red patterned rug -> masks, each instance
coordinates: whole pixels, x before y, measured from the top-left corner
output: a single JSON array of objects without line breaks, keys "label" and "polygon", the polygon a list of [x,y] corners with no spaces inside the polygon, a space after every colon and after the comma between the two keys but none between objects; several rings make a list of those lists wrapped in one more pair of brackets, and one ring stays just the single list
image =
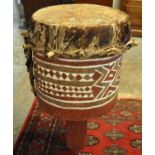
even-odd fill
[{"label": "red patterned rug", "polygon": [[[88,142],[84,149],[81,151],[80,155],[141,155],[142,153],[142,101],[137,99],[120,99],[112,110],[108,113],[100,118],[96,119],[92,119],[88,121],[87,130],[87,134]],[[33,104],[29,114],[18,138],[14,148],[14,155],[73,155],[73,153],[69,151],[65,144],[64,140],[65,134],[65,122],[60,121],[48,114],[43,112],[42,111],[35,100]]]}]

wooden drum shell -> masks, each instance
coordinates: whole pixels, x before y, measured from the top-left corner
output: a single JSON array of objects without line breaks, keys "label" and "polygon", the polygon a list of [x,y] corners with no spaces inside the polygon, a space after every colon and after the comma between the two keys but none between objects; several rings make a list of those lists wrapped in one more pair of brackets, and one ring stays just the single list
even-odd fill
[{"label": "wooden drum shell", "polygon": [[30,78],[32,89],[36,96],[38,101],[44,110],[54,115],[66,120],[85,120],[92,117],[97,117],[102,115],[113,107],[116,101],[120,77],[120,73],[121,61],[123,53],[135,45],[134,41],[131,38],[130,24],[128,15],[118,10],[108,7],[98,5],[82,4],[74,4],[70,5],[53,6],[41,9],[34,13],[32,17],[32,24],[28,34],[24,37],[26,45],[24,50],[26,54],[28,70],[30,74]]},{"label": "wooden drum shell", "polygon": [[116,101],[118,91],[118,87],[120,78],[120,70],[122,55],[111,56],[103,58],[89,59],[80,59],[82,60],[74,59],[64,59],[66,58],[49,59],[40,53],[36,52],[33,55],[33,63],[35,89],[36,91],[38,101],[44,110],[51,113],[53,115],[61,118],[67,120],[85,120],[92,117],[97,117],[102,115],[108,111],[112,108]]}]

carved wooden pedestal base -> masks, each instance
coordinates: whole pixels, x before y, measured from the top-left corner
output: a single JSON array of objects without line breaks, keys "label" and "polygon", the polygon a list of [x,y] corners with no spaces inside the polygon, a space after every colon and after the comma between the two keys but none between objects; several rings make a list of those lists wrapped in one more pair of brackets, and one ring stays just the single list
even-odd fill
[{"label": "carved wooden pedestal base", "polygon": [[66,125],[67,127],[66,142],[69,149],[75,152],[76,155],[78,155],[78,153],[79,153],[81,149],[83,149],[86,143],[86,136],[87,126],[87,122],[85,121],[67,121]]},{"label": "carved wooden pedestal base", "polygon": [[43,111],[47,112],[61,120],[66,121],[66,130],[67,128],[66,137],[66,143],[68,148],[76,154],[73,155],[78,155],[78,154],[86,145],[87,140],[86,136],[87,128],[87,121],[88,119],[102,116],[102,115],[107,113],[113,107],[116,102],[116,97],[113,101],[106,105],[102,107],[90,109],[88,110],[66,110],[55,107],[47,104],[38,97],[37,98],[38,103],[39,101],[39,105],[42,110]]},{"label": "carved wooden pedestal base", "polygon": [[78,154],[86,145],[87,140],[86,136],[87,128],[87,120],[91,118],[94,118],[102,116],[104,114],[105,114],[112,109],[112,108],[116,102],[116,98],[108,104],[102,107],[85,110],[66,110],[55,107],[51,105],[46,104],[45,102],[38,97],[37,98],[38,103],[39,101],[39,105],[42,110],[42,111],[47,112],[55,117],[56,117],[61,120],[66,121],[66,130],[67,128],[66,137],[66,143],[68,148],[76,154],[73,155],[78,155]]}]

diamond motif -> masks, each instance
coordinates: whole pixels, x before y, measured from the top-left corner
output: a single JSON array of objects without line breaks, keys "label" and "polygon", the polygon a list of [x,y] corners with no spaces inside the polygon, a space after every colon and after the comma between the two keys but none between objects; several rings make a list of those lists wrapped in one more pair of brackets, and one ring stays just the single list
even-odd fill
[{"label": "diamond motif", "polygon": [[67,77],[67,76],[64,72],[62,75],[63,79],[66,79]]},{"label": "diamond motif", "polygon": [[71,87],[69,87],[69,90],[72,91],[74,89]]},{"label": "diamond motif", "polygon": [[85,90],[88,91],[90,90],[89,87],[86,87]]},{"label": "diamond motif", "polygon": [[51,78],[54,74],[52,70],[48,73],[51,75]]},{"label": "diamond motif", "polygon": [[78,91],[78,88],[76,87],[73,89],[76,91]]},{"label": "diamond motif", "polygon": [[48,72],[45,70],[44,71],[45,76],[46,76]]},{"label": "diamond motif", "polygon": [[60,90],[60,86],[58,85],[57,84],[57,89]]},{"label": "diamond motif", "polygon": [[69,93],[72,98],[73,94],[74,93]]},{"label": "diamond motif", "polygon": [[74,79],[74,77],[70,72],[69,77],[69,79],[72,80]]},{"label": "diamond motif", "polygon": [[47,82],[47,87],[50,88],[50,84],[48,83]]},{"label": "diamond motif", "polygon": [[81,80],[83,78],[79,75],[77,75],[76,78],[76,80]]},{"label": "diamond motif", "polygon": [[42,74],[42,72],[43,72],[41,68],[39,69],[38,70],[38,74]]},{"label": "diamond motif", "polygon": [[52,88],[56,89],[55,88],[55,85],[53,84],[52,83]]},{"label": "diamond motif", "polygon": [[87,94],[89,98],[90,96],[91,98],[91,94]]},{"label": "diamond motif", "polygon": [[65,92],[67,89],[65,86],[61,88],[64,90]]},{"label": "diamond motif", "polygon": [[57,78],[61,78],[59,77],[61,76],[59,72],[56,72],[55,74]]},{"label": "diamond motif", "polygon": [[80,91],[83,91],[83,88],[81,86]]},{"label": "diamond motif", "polygon": [[87,80],[90,80],[92,78],[87,74],[83,77]]},{"label": "diamond motif", "polygon": [[42,85],[45,86],[45,82],[43,82]]}]

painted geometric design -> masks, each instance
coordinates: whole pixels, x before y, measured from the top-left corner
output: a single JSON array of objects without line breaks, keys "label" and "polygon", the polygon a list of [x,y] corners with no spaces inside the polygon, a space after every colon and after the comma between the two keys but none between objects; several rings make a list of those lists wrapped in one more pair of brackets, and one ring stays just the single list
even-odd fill
[{"label": "painted geometric design", "polygon": [[53,78],[51,79],[56,79],[56,80],[58,79],[68,81],[83,81],[81,82],[88,81],[93,81],[92,75],[93,77],[94,73],[87,74],[77,73],[79,74],[75,73],[71,73],[59,71],[54,70],[50,70],[41,66],[38,63],[36,66],[37,73],[42,76],[44,77]]},{"label": "painted geometric design", "polygon": [[[103,106],[107,104],[116,98],[117,94],[119,81],[120,77],[119,78],[120,71],[121,55],[108,57],[104,58],[94,59],[83,60],[83,59],[79,60],[73,59],[63,59],[59,58],[56,60],[50,60],[41,55],[36,52],[33,57],[34,64],[35,86],[37,94],[45,103],[51,104],[60,108],[75,109],[74,104],[76,104],[76,109],[86,109],[98,107]],[[71,104],[74,106],[69,106]]]},{"label": "painted geometric design", "polygon": [[124,137],[124,134],[121,132],[117,130],[113,129],[113,130],[105,132],[104,134],[105,136],[113,141],[115,141]]},{"label": "painted geometric design", "polygon": [[83,93],[81,92],[85,93],[87,92],[92,93],[91,88],[93,87],[91,86],[85,86],[81,87],[83,86],[80,87],[76,86],[78,87],[74,86],[68,86],[57,84],[55,84],[51,82],[43,81],[41,78],[37,77],[36,76],[36,80],[41,87],[44,88],[42,87],[56,91],[60,91],[65,92],[63,91],[68,92],[74,92],[79,91],[77,92]]},{"label": "painted geometric design", "polygon": [[88,90],[89,87],[73,87],[69,86],[71,87],[67,86],[69,87],[66,86],[53,84],[52,85],[49,83],[41,84],[43,83],[38,82],[38,88],[42,91],[51,95],[59,96],[64,97],[71,97],[82,98],[80,97],[86,98],[90,98],[95,96],[93,95],[92,91]]}]

